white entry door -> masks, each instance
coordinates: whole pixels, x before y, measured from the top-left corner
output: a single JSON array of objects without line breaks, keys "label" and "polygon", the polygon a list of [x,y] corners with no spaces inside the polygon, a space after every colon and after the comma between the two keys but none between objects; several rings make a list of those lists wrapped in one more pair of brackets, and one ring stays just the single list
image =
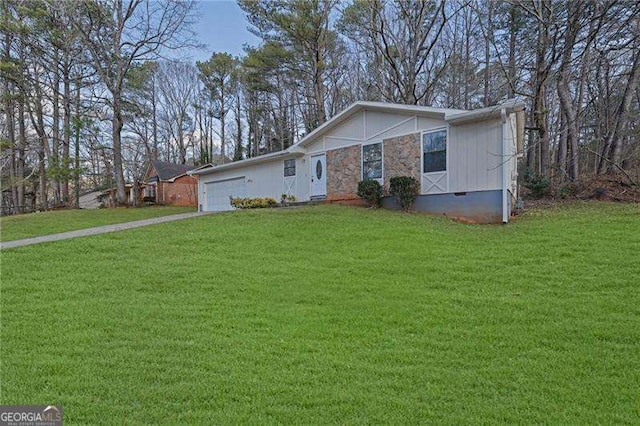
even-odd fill
[{"label": "white entry door", "polygon": [[311,197],[326,196],[326,154],[319,154],[311,157],[311,169],[310,173],[311,179]]},{"label": "white entry door", "polygon": [[205,188],[207,204],[206,203],[205,211],[219,211],[234,210],[230,203],[230,197],[237,197],[242,198],[246,197],[246,188],[245,177],[240,178],[208,183],[205,184]]}]

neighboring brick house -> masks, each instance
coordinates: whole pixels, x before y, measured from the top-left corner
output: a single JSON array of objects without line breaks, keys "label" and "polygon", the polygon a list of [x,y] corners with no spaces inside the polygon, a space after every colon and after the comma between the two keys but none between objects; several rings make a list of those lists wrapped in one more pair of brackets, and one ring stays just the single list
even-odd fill
[{"label": "neighboring brick house", "polygon": [[165,205],[184,206],[197,206],[197,178],[186,174],[191,170],[195,169],[195,166],[171,163],[157,160],[150,163],[144,178],[145,187],[143,193],[143,201],[148,202]]}]

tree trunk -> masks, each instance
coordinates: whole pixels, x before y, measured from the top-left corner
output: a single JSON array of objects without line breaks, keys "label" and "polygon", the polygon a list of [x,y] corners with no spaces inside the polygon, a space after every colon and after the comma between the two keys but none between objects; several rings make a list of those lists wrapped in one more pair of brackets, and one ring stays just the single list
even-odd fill
[{"label": "tree trunk", "polygon": [[63,89],[64,87],[63,106],[64,113],[63,122],[63,134],[62,155],[61,168],[62,166],[61,183],[61,194],[62,202],[66,205],[70,202],[69,193],[69,177],[70,155],[71,121],[71,112],[70,73],[69,52],[65,50],[65,57],[63,67]]},{"label": "tree trunk", "polygon": [[60,169],[59,159],[60,147],[60,131],[59,124],[60,120],[59,105],[59,88],[60,84],[59,61],[59,49],[54,46],[53,66],[53,70],[52,107],[53,119],[52,128],[52,146],[50,162],[50,167],[55,172],[53,177],[54,185],[54,202],[56,206],[60,204],[61,198],[61,189],[59,175]]},{"label": "tree trunk", "polygon": [[25,212],[25,159],[26,137],[26,128],[23,98],[18,104],[19,143],[17,144],[16,151],[16,175],[17,179],[16,181],[17,193],[18,211],[21,213]]},{"label": "tree trunk", "polygon": [[75,182],[74,180],[75,192],[75,207],[80,209],[80,177],[81,173],[80,166],[80,133],[82,125],[81,114],[80,78],[76,76],[76,95],[75,134],[75,155],[74,174]]},{"label": "tree trunk", "polygon": [[566,128],[567,118],[564,110],[560,110],[560,129],[558,147],[557,155],[556,160],[556,164],[566,175],[567,155],[567,133]]},{"label": "tree trunk", "polygon": [[537,172],[548,176],[549,159],[548,156],[549,148],[549,144],[547,132],[547,110],[545,94],[545,89],[542,85],[537,87],[534,95],[533,110],[533,114],[534,126],[536,127],[538,136],[536,143],[538,148],[537,152],[539,153],[537,161]]},{"label": "tree trunk", "polygon": [[577,115],[570,96],[567,80],[566,70],[560,73],[558,81],[558,93],[563,114],[565,118],[565,125],[566,129],[568,153],[567,162],[567,171],[571,179],[575,181],[579,178],[578,148],[579,136],[579,132],[577,122]]},{"label": "tree trunk", "polygon": [[575,181],[579,178],[579,163],[578,159],[579,133],[578,115],[572,99],[569,88],[569,81],[570,77],[569,70],[573,56],[573,51],[580,27],[580,23],[585,5],[582,1],[577,1],[572,4],[566,27],[564,49],[563,48],[562,60],[558,74],[558,80],[557,85],[560,102],[560,106],[566,119],[567,139],[567,143],[569,154],[567,160],[568,161],[567,168],[570,178]]},{"label": "tree trunk", "polygon": [[158,129],[157,122],[157,109],[156,102],[157,104],[156,95],[156,78],[157,66],[154,70],[154,73],[151,80],[152,82],[152,94],[151,99],[152,111],[152,115],[153,137],[154,141],[153,146],[153,155],[152,160],[157,160],[159,157]]},{"label": "tree trunk", "polygon": [[[27,93],[26,83],[23,79],[19,92],[20,96],[18,103],[18,115],[19,137],[16,151],[17,157],[16,156],[17,194],[18,210],[20,213],[25,212],[25,151],[27,147],[27,141],[25,115],[25,108]],[[25,61],[25,49],[24,51],[25,42],[24,38],[21,38],[20,43],[20,60],[23,64]]]},{"label": "tree trunk", "polygon": [[225,97],[224,84],[222,84],[221,87],[220,105],[221,109],[220,114],[220,125],[221,131],[220,135],[221,141],[221,148],[222,164],[226,163],[226,146],[225,148],[226,140],[225,130],[226,112]]},{"label": "tree trunk", "polygon": [[123,126],[123,122],[121,112],[120,94],[117,90],[113,95],[113,106],[112,130],[113,144],[113,161],[116,189],[116,201],[119,205],[123,205],[127,204],[122,159],[121,136],[121,131]]},{"label": "tree trunk", "polygon": [[485,59],[484,82],[484,107],[490,106],[490,56],[491,41],[493,36],[493,9],[492,0],[487,0],[487,31],[485,39]]},{"label": "tree trunk", "polygon": [[615,165],[621,166],[623,142],[620,132],[628,119],[628,114],[633,96],[640,82],[640,52],[636,51],[636,56],[630,71],[630,77],[625,89],[619,106],[616,110],[616,115],[614,118],[614,127],[611,133],[610,143],[610,158],[611,162],[608,166],[608,172],[612,174],[616,169]]},{"label": "tree trunk", "polygon": [[[549,155],[549,141],[547,133],[547,123],[548,109],[546,101],[546,89],[548,73],[546,58],[549,37],[547,23],[543,22],[538,22],[538,43],[536,55],[535,85],[533,106],[534,124],[538,131],[539,155],[539,172],[544,176],[548,176],[550,160]],[[542,5],[538,6],[542,9]],[[543,12],[540,12],[541,16]]]},{"label": "tree trunk", "polygon": [[314,85],[315,99],[317,114],[316,127],[326,122],[325,103],[325,91],[323,79],[322,64],[323,60],[320,53],[320,48],[318,48],[315,53],[314,76]]},{"label": "tree trunk", "polygon": [[[45,210],[48,209],[47,190],[47,182],[45,156],[46,148],[48,143],[44,125],[41,94],[39,89],[36,90],[37,96],[36,113],[38,126],[36,128],[39,138],[38,158],[39,174],[39,190],[40,208]],[[36,77],[35,82],[39,81]]]},{"label": "tree trunk", "polygon": [[[2,97],[4,101],[5,107],[8,145],[9,145],[11,152],[9,160],[9,174],[13,206],[12,211],[14,214],[18,201],[17,191],[14,184],[15,178],[15,124],[14,103],[12,95],[10,81],[8,77],[4,77],[4,93]],[[10,32],[6,30],[5,34],[4,53],[4,61],[10,62],[12,38]],[[9,18],[8,4],[3,1],[3,10],[4,18],[6,25]]]},{"label": "tree trunk", "polygon": [[241,105],[241,99],[239,93],[236,93],[235,106],[235,118],[237,130],[236,139],[235,149],[234,154],[234,160],[242,160],[243,156],[242,133],[242,128]]},{"label": "tree trunk", "polygon": [[517,36],[517,17],[518,11],[517,6],[515,3],[511,5],[509,13],[510,25],[509,53],[508,68],[508,90],[509,98],[515,97],[516,90],[516,61],[515,57]]}]

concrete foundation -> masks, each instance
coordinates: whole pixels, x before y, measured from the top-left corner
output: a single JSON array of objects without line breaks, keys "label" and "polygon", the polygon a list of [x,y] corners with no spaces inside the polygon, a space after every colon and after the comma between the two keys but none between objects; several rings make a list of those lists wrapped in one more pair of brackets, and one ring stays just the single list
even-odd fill
[{"label": "concrete foundation", "polygon": [[[502,194],[500,190],[482,191],[424,195],[419,195],[414,202],[412,209],[418,211],[434,214],[439,214],[476,223],[502,223]],[[397,201],[392,197],[388,196],[383,198],[382,205],[384,208],[399,209]]]}]

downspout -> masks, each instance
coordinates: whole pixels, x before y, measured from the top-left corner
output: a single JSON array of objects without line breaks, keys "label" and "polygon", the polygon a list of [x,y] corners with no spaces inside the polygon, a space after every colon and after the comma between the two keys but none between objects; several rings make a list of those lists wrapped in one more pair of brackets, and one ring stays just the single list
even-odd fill
[{"label": "downspout", "polygon": [[502,128],[502,221],[504,224],[508,223],[509,216],[508,199],[508,189],[509,171],[508,167],[509,161],[508,155],[507,126],[507,119],[506,108],[501,108]]}]

